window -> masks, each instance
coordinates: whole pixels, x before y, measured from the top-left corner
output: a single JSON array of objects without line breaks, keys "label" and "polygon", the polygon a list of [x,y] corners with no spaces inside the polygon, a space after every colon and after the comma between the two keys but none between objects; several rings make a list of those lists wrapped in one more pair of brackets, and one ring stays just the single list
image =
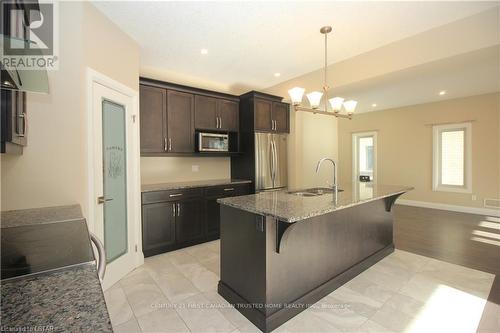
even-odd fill
[{"label": "window", "polygon": [[459,192],[470,193],[472,189],[471,186],[471,123],[460,123],[456,124],[437,125],[433,126],[433,191],[439,191]]},{"label": "window", "polygon": [[361,177],[369,177],[369,181],[376,182],[376,152],[377,132],[366,132],[362,133],[352,133],[353,151],[353,181],[356,182],[360,181]]}]

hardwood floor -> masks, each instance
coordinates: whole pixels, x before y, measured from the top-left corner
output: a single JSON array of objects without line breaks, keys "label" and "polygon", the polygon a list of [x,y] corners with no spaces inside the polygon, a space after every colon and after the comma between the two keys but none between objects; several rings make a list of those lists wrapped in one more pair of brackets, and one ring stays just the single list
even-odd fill
[{"label": "hardwood floor", "polygon": [[500,218],[496,217],[455,212],[433,209],[399,205],[394,205],[394,236],[396,248],[487,272],[500,276]]},{"label": "hardwood floor", "polygon": [[478,333],[485,333],[500,332],[500,218],[488,216],[462,213],[400,205],[394,205],[394,238],[396,248],[479,270],[495,274],[496,276],[493,284],[477,330]]}]

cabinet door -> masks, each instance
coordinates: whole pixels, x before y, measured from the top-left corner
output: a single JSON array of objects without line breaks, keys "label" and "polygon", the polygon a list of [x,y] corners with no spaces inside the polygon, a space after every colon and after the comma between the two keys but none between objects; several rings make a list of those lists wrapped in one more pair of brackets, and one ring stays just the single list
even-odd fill
[{"label": "cabinet door", "polygon": [[218,114],[220,122],[219,127],[223,130],[237,132],[239,129],[239,103],[237,102],[219,99],[218,102]]},{"label": "cabinet door", "polygon": [[289,108],[288,104],[284,103],[277,102],[273,102],[273,104],[272,117],[275,122],[275,132],[288,133],[289,131]]},{"label": "cabinet door", "polygon": [[141,153],[153,153],[164,152],[166,147],[165,144],[166,118],[166,89],[140,85],[140,139]]},{"label": "cabinet door", "polygon": [[220,233],[220,206],[217,202],[218,197],[207,197],[205,203],[205,214],[207,233],[207,237],[211,238],[218,237]]},{"label": "cabinet door", "polygon": [[155,254],[168,249],[168,247],[175,244],[175,230],[174,203],[170,202],[164,202],[160,203],[142,205],[142,226],[143,250],[146,255]]},{"label": "cabinet door", "polygon": [[168,152],[187,153],[194,152],[194,95],[191,94],[167,90],[167,122]]},{"label": "cabinet door", "polygon": [[217,109],[218,99],[204,96],[195,95],[195,129],[210,129],[217,130],[217,119],[216,121],[217,113]]},{"label": "cabinet door", "polygon": [[201,199],[191,199],[177,202],[176,235],[178,244],[179,243],[196,240],[204,237],[204,232],[202,216],[202,203]]},{"label": "cabinet door", "polygon": [[255,99],[254,102],[255,114],[254,118],[255,126],[255,130],[266,131],[271,131],[272,109],[272,103],[273,102],[259,99]]}]

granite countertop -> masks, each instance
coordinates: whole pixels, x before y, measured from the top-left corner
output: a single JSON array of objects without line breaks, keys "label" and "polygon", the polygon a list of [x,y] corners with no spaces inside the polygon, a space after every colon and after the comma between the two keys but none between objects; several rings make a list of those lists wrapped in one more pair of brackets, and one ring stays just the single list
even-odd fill
[{"label": "granite countertop", "polygon": [[353,183],[338,186],[345,191],[338,192],[337,203],[334,202],[334,198],[332,193],[311,197],[304,197],[291,194],[289,192],[294,190],[287,190],[267,192],[261,192],[257,194],[219,199],[217,201],[222,204],[250,212],[262,215],[272,216],[282,221],[291,223],[332,212],[397,194],[401,194],[412,189],[412,187],[388,185],[382,185],[367,183]]},{"label": "granite countertop", "polygon": [[67,206],[61,206],[41,208],[17,210],[5,211],[0,212],[1,227],[5,228],[29,225],[62,222],[84,219],[79,205],[69,205]]},{"label": "granite countertop", "polygon": [[211,180],[194,181],[178,182],[165,183],[151,184],[144,184],[141,186],[142,192],[148,192],[170,190],[174,190],[191,188],[204,187],[223,185],[244,184],[251,183],[251,180],[231,179],[215,179]]},{"label": "granite countertop", "polygon": [[112,332],[111,325],[95,263],[86,222],[79,205],[42,208],[8,211],[1,212],[2,242],[2,277],[0,289],[1,300],[0,315],[2,331],[24,331],[89,332]]},{"label": "granite countertop", "polygon": [[112,332],[112,329],[103,294],[94,263],[82,266],[28,277],[23,279],[2,281],[1,292],[1,329],[7,331],[35,331],[35,328],[46,328],[42,331],[69,332]]}]

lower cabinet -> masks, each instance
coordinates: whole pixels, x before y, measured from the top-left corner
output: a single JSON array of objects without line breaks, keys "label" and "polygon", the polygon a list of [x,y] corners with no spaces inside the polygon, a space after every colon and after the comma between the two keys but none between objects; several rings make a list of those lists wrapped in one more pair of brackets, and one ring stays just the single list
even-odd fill
[{"label": "lower cabinet", "polygon": [[219,186],[191,189],[148,192],[142,194],[142,226],[143,252],[146,257],[219,238],[220,230],[220,206],[217,202],[218,198],[250,194],[250,184],[236,184],[238,185]]},{"label": "lower cabinet", "polygon": [[143,205],[142,208],[142,218],[143,222],[142,227],[142,236],[143,250],[144,254],[149,253],[157,254],[163,251],[174,245],[176,241],[175,234],[175,218],[174,214],[175,210],[175,203],[169,202],[162,202]]}]

